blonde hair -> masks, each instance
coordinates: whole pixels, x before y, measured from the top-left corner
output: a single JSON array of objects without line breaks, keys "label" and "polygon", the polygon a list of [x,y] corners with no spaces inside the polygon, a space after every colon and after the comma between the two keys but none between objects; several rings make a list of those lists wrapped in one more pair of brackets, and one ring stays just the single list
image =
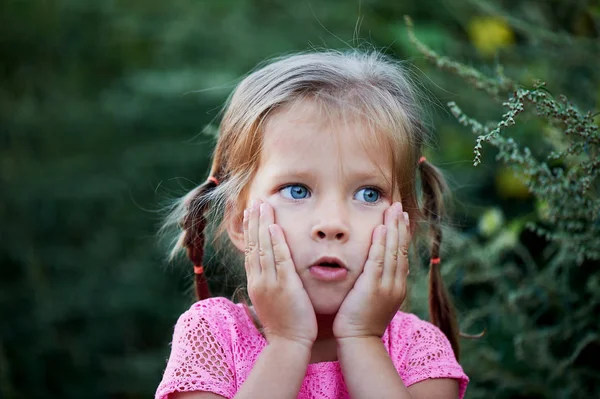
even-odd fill
[{"label": "blonde hair", "polygon": [[[389,140],[393,162],[392,174],[393,186],[398,189],[404,210],[408,213],[414,227],[422,220],[428,222],[431,236],[431,258],[436,260],[430,263],[430,318],[449,338],[457,358],[459,353],[458,332],[453,307],[444,286],[439,269],[439,247],[441,243],[440,217],[443,212],[443,195],[447,187],[440,171],[427,161],[419,162],[423,146],[429,139],[423,120],[419,98],[406,68],[400,63],[378,52],[330,51],[293,54],[275,59],[252,72],[241,81],[228,100],[220,127],[210,174],[212,179],[197,187],[177,202],[164,226],[179,225],[181,230],[171,255],[185,249],[194,266],[202,265],[205,230],[208,220],[223,220],[216,234],[222,235],[227,218],[241,218],[246,192],[258,167],[262,149],[264,124],[273,113],[304,100],[314,101],[326,110],[342,116],[358,114],[374,134],[370,139]],[[210,296],[204,274],[196,272],[196,293],[199,300]],[[421,176],[422,205],[420,209],[417,192],[417,174]]]}]

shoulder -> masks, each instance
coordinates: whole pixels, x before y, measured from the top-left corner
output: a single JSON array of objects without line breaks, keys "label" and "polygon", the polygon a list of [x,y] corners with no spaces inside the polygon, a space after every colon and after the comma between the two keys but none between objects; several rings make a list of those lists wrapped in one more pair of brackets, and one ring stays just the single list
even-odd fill
[{"label": "shoulder", "polygon": [[446,354],[447,349],[452,358],[455,358],[449,341],[445,335],[438,327],[427,321],[421,319],[413,313],[397,312],[390,325],[391,334],[390,338],[392,342],[400,340],[406,346],[413,347],[429,347],[434,346]]},{"label": "shoulder", "polygon": [[175,336],[186,335],[188,340],[192,332],[194,336],[200,333],[214,335],[219,341],[224,339],[229,340],[233,332],[245,332],[245,329],[240,327],[247,326],[250,319],[246,314],[243,307],[234,303],[230,300],[224,297],[213,297],[196,302],[186,311],[180,316],[175,327]]},{"label": "shoulder", "polygon": [[459,383],[460,398],[464,395],[469,379],[456,359],[451,345],[447,337],[438,327],[427,321],[423,320],[411,313],[398,312],[390,324],[389,329],[389,337],[390,355],[404,382],[408,386],[430,378],[446,378],[457,379]]},{"label": "shoulder", "polygon": [[208,320],[217,320],[236,321],[245,317],[243,307],[234,303],[230,300],[224,297],[212,297],[194,303],[187,311],[182,314],[180,318],[193,317],[201,317]]},{"label": "shoulder", "polygon": [[421,319],[417,316],[415,314],[398,311],[388,326],[388,331],[390,344],[398,349],[399,345],[404,347],[424,342],[420,339],[424,336],[435,340],[439,339],[448,341],[439,328],[427,321]]},{"label": "shoulder", "polygon": [[157,390],[156,398],[165,399],[169,394],[174,392],[203,391],[215,393],[225,397],[232,397],[235,393],[236,355],[233,349],[249,330],[247,318],[243,307],[235,304],[226,298],[218,297],[213,297],[195,303],[180,316],[175,326],[171,347],[171,353],[161,382]]}]

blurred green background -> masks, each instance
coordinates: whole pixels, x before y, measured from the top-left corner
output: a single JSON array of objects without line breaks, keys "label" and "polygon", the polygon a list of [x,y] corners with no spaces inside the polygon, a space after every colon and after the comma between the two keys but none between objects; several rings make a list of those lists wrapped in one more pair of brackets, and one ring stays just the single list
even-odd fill
[{"label": "blurred green background", "polygon": [[[494,160],[494,151],[484,149],[483,165],[472,167],[474,136],[454,120],[444,105],[452,100],[477,118],[497,120],[503,112],[500,103],[427,63],[408,40],[403,15],[412,16],[417,37],[437,51],[490,74],[501,64],[506,75],[528,86],[535,77],[546,81],[553,92],[565,94],[584,111],[600,108],[600,52],[597,45],[600,32],[600,6],[592,1],[546,0],[531,1],[369,0],[354,1],[214,0],[104,0],[4,0],[0,16],[0,398],[139,398],[152,396],[166,364],[173,326],[178,316],[192,303],[191,268],[185,261],[167,264],[168,244],[155,236],[162,220],[161,207],[205,180],[214,138],[202,133],[207,124],[218,123],[219,108],[240,78],[265,58],[311,48],[376,48],[411,62],[426,91],[437,140],[425,155],[448,174],[455,197],[452,230],[446,244],[448,257],[456,259],[447,278],[458,304],[463,329],[472,334],[486,328],[486,337],[465,343],[461,361],[471,381],[466,398],[513,397],[590,397],[598,392],[599,312],[597,262],[574,265],[567,284],[555,291],[553,274],[539,286],[528,285],[545,269],[549,243],[522,228],[523,221],[535,219],[539,206],[516,175]],[[530,116],[512,132],[525,145],[542,152],[555,132]],[[229,295],[236,286],[236,276],[222,274],[218,266],[208,270],[214,292]],[[527,260],[528,272],[517,278],[506,271],[519,264],[514,253]],[[426,318],[423,291],[415,288],[411,305]],[[462,263],[452,249],[479,254],[480,262]],[[579,312],[578,324],[561,324],[565,315]],[[415,287],[421,287],[423,274],[415,273]],[[539,346],[551,334],[556,340]],[[584,302],[589,308],[573,308]]]}]

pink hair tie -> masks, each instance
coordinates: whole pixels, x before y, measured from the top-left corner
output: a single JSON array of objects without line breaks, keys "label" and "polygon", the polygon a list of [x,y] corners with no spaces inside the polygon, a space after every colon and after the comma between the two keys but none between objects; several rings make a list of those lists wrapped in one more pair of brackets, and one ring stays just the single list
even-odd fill
[{"label": "pink hair tie", "polygon": [[199,275],[204,273],[204,271],[203,266],[199,265],[201,266],[194,266],[194,274]]},{"label": "pink hair tie", "polygon": [[208,179],[208,181],[212,182],[216,185],[219,185],[219,182],[214,176],[210,176]]},{"label": "pink hair tie", "polygon": [[434,265],[440,264],[441,260],[438,256],[437,258],[431,258],[430,262],[433,266]]},{"label": "pink hair tie", "polygon": [[427,161],[427,160],[425,156],[421,156],[418,162],[420,164],[421,164],[426,161]]}]

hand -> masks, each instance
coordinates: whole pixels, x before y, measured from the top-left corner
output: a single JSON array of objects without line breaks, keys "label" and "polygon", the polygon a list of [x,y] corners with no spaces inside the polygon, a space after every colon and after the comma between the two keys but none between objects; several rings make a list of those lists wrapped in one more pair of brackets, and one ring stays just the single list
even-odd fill
[{"label": "hand", "polygon": [[384,225],[377,226],[373,232],[372,243],[366,263],[363,271],[341,305],[333,324],[333,334],[337,339],[372,336],[382,337],[388,325],[404,301],[406,294],[406,282],[408,271],[408,246],[411,240],[407,213],[403,213],[401,203],[395,203],[384,213]]},{"label": "hand", "polygon": [[266,339],[270,343],[277,339],[282,339],[300,343],[310,348],[316,339],[318,330],[314,309],[311,302],[295,269],[282,229],[274,223],[274,212],[272,207],[266,203],[259,203],[253,200],[249,209],[244,210],[243,228],[246,247],[245,254],[245,266],[248,283],[248,292],[256,313],[263,326]]}]

